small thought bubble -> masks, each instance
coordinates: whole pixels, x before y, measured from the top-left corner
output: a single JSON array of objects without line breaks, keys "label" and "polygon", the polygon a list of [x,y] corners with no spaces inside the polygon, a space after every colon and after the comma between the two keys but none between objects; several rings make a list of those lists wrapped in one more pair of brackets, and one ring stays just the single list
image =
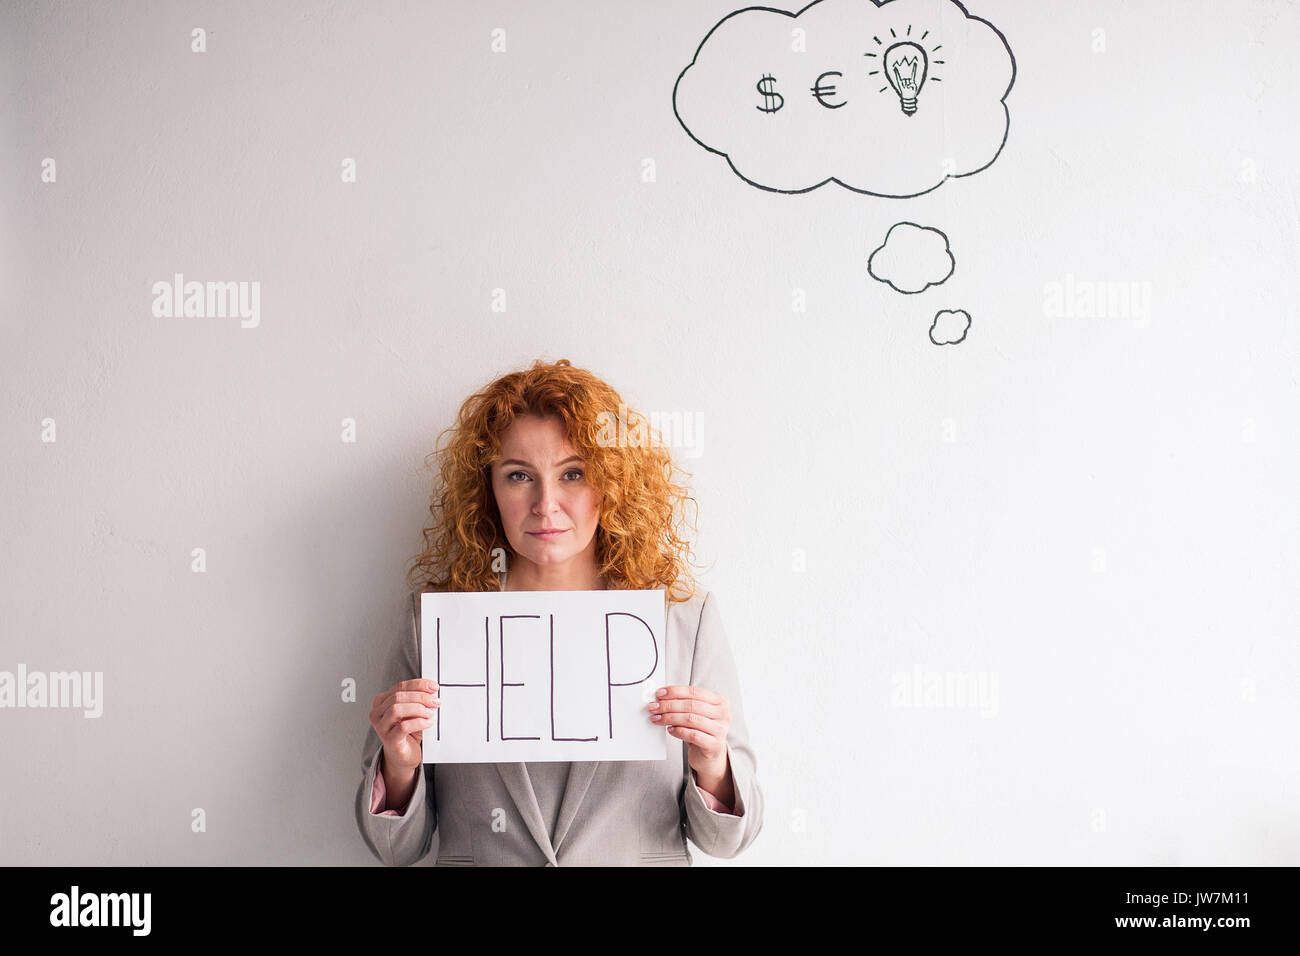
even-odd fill
[{"label": "small thought bubble", "polygon": [[965,310],[940,310],[935,316],[930,331],[930,340],[937,345],[956,344],[963,341],[971,324],[971,317]]},{"label": "small thought bubble", "polygon": [[897,291],[907,294],[919,293],[932,285],[941,284],[951,276],[955,267],[955,260],[951,253],[947,236],[935,227],[924,227],[912,222],[900,222],[890,228],[883,244],[872,253],[868,261],[868,271],[873,278],[888,284]]}]

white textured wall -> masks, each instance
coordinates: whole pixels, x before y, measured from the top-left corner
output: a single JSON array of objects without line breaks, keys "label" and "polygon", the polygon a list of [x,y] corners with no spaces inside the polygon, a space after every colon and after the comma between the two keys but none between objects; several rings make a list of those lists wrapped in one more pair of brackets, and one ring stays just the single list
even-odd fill
[{"label": "white textured wall", "polygon": [[[0,4],[0,388],[4,491],[0,499],[0,669],[103,671],[103,716],[56,709],[0,709],[0,862],[19,864],[369,863],[351,808],[379,664],[404,632],[404,564],[417,548],[428,495],[421,460],[468,391],[535,358],[567,358],[606,377],[636,408],[693,415],[704,424],[702,455],[688,460],[702,512],[700,547],[738,658],[769,816],[762,836],[736,863],[1300,864],[1297,609],[1297,148],[1296,4],[971,2],[1005,34],[1017,61],[1008,143],[992,167],[907,201],[825,187],[792,196],[753,188],[688,137],[672,111],[672,85],[706,33],[738,4],[678,0],[658,3],[21,3]],[[952,279],[919,295],[900,295],[867,275],[866,257],[901,219],[944,228],[958,262]],[[260,281],[260,320],[154,317],[150,284],[179,272],[194,280]],[[1066,280],[1147,284],[1151,310],[1143,319],[1050,316],[1046,289]],[[996,708],[900,706],[894,675],[917,671],[996,678]],[[967,309],[974,325],[962,345],[931,345],[928,318],[939,308]],[[359,702],[338,700],[346,677],[358,679]],[[207,30],[207,53],[190,52],[192,28]],[[357,442],[340,441],[341,419],[356,419]],[[206,572],[191,571],[191,549],[206,549]],[[357,183],[340,181],[346,157],[357,160]]]}]

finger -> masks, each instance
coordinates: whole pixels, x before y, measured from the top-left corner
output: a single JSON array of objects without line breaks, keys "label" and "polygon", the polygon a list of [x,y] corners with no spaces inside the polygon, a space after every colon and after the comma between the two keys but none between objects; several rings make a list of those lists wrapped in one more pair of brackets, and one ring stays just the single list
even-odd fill
[{"label": "finger", "polygon": [[692,686],[676,685],[669,685],[656,690],[656,698],[661,701],[671,699],[697,698],[711,704],[719,705],[725,700],[723,696],[705,688]]},{"label": "finger", "polygon": [[440,707],[440,702],[436,701],[430,705],[415,703],[403,703],[395,704],[385,713],[384,717],[390,724],[395,719],[403,719],[418,716],[425,717],[434,716]]},{"label": "finger", "polygon": [[377,699],[370,716],[372,723],[383,721],[392,711],[397,706],[405,707],[436,708],[440,706],[440,698],[434,695],[414,692],[402,692],[394,698],[390,697],[386,700]]},{"label": "finger", "polygon": [[418,717],[403,720],[394,725],[395,736],[408,735],[433,725],[435,719],[427,717]]},{"label": "finger", "polygon": [[425,678],[420,678],[402,681],[390,688],[390,690],[401,691],[438,691],[438,685],[434,680]]},{"label": "finger", "polygon": [[399,699],[401,694],[419,693],[437,695],[438,685],[432,680],[419,679],[400,682],[372,698],[372,710],[383,712],[395,699]]},{"label": "finger", "polygon": [[402,692],[410,695],[416,699],[406,700],[385,699],[377,698],[371,713],[372,723],[381,721],[397,707],[437,708],[441,702],[436,696],[413,692]]},{"label": "finger", "polygon": [[723,709],[720,705],[711,704],[697,698],[665,698],[648,704],[647,708],[650,712],[660,714],[693,713],[716,719],[726,716]]},{"label": "finger", "polygon": [[674,726],[667,729],[670,734],[697,748],[711,758],[725,751],[725,742],[703,731],[679,726]]},{"label": "finger", "polygon": [[725,740],[729,724],[726,722],[710,719],[697,714],[690,714],[682,713],[669,715],[651,715],[651,721],[667,728],[679,727],[699,731],[714,737]]},{"label": "finger", "polygon": [[412,691],[403,691],[395,693],[393,702],[404,703],[414,702],[419,703],[430,704],[440,699],[438,694],[432,692]]},{"label": "finger", "polygon": [[411,703],[394,705],[380,717],[379,724],[381,731],[381,736],[399,722],[411,718],[431,718],[435,716],[439,705],[428,706]]},{"label": "finger", "polygon": [[408,702],[393,704],[385,714],[402,717],[411,716],[431,716],[433,712],[440,708],[441,701],[435,699],[432,703]]},{"label": "finger", "polygon": [[399,693],[410,692],[437,693],[439,688],[437,683],[430,679],[414,679],[412,680],[402,681],[386,689],[380,696],[393,696]]}]

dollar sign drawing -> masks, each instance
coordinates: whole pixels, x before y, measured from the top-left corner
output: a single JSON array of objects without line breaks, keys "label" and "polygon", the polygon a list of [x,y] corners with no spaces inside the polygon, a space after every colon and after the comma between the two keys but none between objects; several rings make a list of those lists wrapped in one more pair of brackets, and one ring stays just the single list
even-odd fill
[{"label": "dollar sign drawing", "polygon": [[[781,109],[784,104],[784,97],[775,91],[776,80],[769,74],[765,74],[756,85],[756,88],[764,98],[764,105],[755,107],[760,111],[773,113]],[[774,100],[778,101],[775,106],[771,105]],[[769,87],[764,84],[771,84]]]}]

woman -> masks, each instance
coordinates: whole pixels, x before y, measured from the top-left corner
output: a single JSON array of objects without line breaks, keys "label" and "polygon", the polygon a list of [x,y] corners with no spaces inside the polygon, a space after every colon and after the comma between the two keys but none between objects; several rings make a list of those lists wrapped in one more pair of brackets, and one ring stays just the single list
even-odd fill
[{"label": "woman", "polygon": [[[360,834],[383,863],[406,866],[427,854],[437,828],[440,865],[690,865],[687,838],[710,856],[733,857],[751,843],[761,829],[763,804],[743,715],[737,678],[715,597],[696,593],[686,570],[689,543],[677,534],[687,491],[673,481],[674,465],[665,448],[636,440],[645,424],[603,380],[562,360],[504,376],[465,401],[440,457],[442,489],[430,509],[434,521],[424,532],[426,550],[411,567],[411,630],[390,670],[391,686],[374,698],[356,807]],[[422,764],[421,739],[441,703],[434,682],[420,678],[420,591],[591,590],[613,588],[666,590],[665,685],[647,708],[646,719],[666,730],[669,757],[662,761]]]}]

